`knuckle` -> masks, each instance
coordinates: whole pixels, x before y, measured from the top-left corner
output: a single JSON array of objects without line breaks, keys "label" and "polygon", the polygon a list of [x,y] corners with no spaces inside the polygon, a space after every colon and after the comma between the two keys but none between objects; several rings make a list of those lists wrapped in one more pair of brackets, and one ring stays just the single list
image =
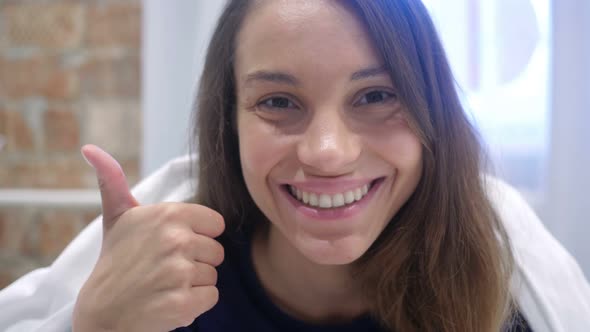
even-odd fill
[{"label": "knuckle", "polygon": [[197,293],[192,293],[184,291],[170,293],[167,302],[169,306],[176,314],[175,322],[183,326],[188,326],[199,316],[203,313],[211,309],[219,301],[219,292],[216,286],[200,286]]},{"label": "knuckle", "polygon": [[192,309],[197,312],[198,312],[198,316],[199,315],[209,310],[214,307],[217,303],[219,299],[219,292],[216,286],[201,286],[199,290],[198,296],[195,296]]},{"label": "knuckle", "polygon": [[181,217],[181,210],[179,205],[178,204],[170,203],[162,203],[160,209],[160,217],[163,221],[167,221],[167,222],[180,219]]},{"label": "knuckle", "polygon": [[180,263],[175,265],[172,272],[173,273],[179,277],[179,279],[184,281],[189,279],[190,277],[194,272],[194,266],[191,264],[187,262],[183,263]]},{"label": "knuckle", "polygon": [[194,300],[194,304],[205,311],[212,307],[218,302],[219,298],[219,292],[217,286],[200,286],[198,296],[195,296]]},{"label": "knuckle", "polygon": [[223,218],[222,217],[214,219],[214,230],[218,236],[222,234],[225,230],[225,222]]},{"label": "knuckle", "polygon": [[184,252],[188,249],[191,244],[189,237],[183,229],[176,227],[168,227],[160,232],[161,241],[169,251],[174,252]]},{"label": "knuckle", "polygon": [[186,310],[184,311],[187,313],[183,313],[179,318],[177,321],[179,327],[186,327],[192,324],[195,319],[194,314],[190,312],[186,312]]},{"label": "knuckle", "polygon": [[215,286],[208,286],[204,289],[206,289],[206,294],[204,298],[204,305],[208,306],[207,307],[207,310],[211,308],[218,302],[219,298],[219,292],[217,287]]},{"label": "knuckle", "polygon": [[199,214],[202,218],[202,223],[206,224],[207,228],[211,234],[216,237],[220,235],[224,232],[225,228],[225,223],[224,219],[221,214],[216,211],[205,206],[198,205],[194,208],[198,208]]},{"label": "knuckle", "polygon": [[224,247],[218,242],[216,240],[214,249],[212,250],[213,262],[214,266],[218,266],[219,265],[224,261],[225,253]]},{"label": "knuckle", "polygon": [[217,282],[218,277],[218,273],[217,271],[213,266],[205,264],[201,272],[201,278],[203,279],[203,283],[206,285],[215,285]]},{"label": "knuckle", "polygon": [[195,319],[195,314],[191,307],[191,301],[190,297],[186,294],[182,293],[179,293],[174,296],[175,299],[174,302],[171,302],[173,306],[170,308],[173,308],[175,313],[175,317],[174,321],[177,326],[189,326]]},{"label": "knuckle", "polygon": [[152,279],[154,284],[158,284],[159,288],[170,290],[168,289],[177,289],[182,287],[183,282],[183,275],[180,273],[178,273],[179,269],[178,264],[169,260],[164,266],[160,268],[158,272]]},{"label": "knuckle", "polygon": [[190,305],[190,300],[188,296],[183,292],[171,292],[168,297],[167,302],[170,307],[179,310],[185,308]]}]

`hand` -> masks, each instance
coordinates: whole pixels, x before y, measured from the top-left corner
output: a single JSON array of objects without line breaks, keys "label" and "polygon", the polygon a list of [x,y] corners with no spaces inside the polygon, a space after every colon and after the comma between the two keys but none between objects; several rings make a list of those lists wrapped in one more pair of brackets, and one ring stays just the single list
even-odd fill
[{"label": "hand", "polygon": [[101,252],[93,271],[79,293],[73,315],[73,332],[98,331],[169,331],[178,327],[190,325],[194,319],[214,306],[218,302],[217,275],[216,267],[223,261],[223,247],[214,239],[224,231],[224,221],[220,214],[204,206],[184,203],[165,203],[141,206],[129,191],[124,173],[117,161],[96,146],[87,145],[82,148],[82,153],[90,164],[95,168],[101,193],[103,217],[103,236]]}]

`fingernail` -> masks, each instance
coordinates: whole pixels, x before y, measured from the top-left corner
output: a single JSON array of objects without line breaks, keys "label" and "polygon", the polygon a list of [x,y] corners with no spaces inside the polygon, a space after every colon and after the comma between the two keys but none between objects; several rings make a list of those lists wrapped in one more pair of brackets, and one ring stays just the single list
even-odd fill
[{"label": "fingernail", "polygon": [[94,168],[93,164],[89,161],[85,155],[83,149],[84,149],[84,145],[81,149],[81,154],[83,158],[86,162],[89,165]]}]

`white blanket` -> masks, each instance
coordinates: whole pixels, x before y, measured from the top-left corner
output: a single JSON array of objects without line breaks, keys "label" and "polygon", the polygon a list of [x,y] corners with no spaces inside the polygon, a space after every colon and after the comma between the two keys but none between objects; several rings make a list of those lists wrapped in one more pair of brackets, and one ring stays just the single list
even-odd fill
[{"label": "white blanket", "polygon": [[[527,320],[535,332],[590,332],[590,287],[581,270],[573,258],[551,235],[517,192],[506,184],[496,179],[489,179],[489,194],[504,224],[513,243],[517,265],[511,288]],[[101,216],[99,216],[72,241],[51,266],[34,270],[0,291],[0,331],[13,332],[17,331],[36,332],[63,332],[71,330],[71,317],[77,293],[91,272],[98,257],[102,238]],[[185,156],[170,162],[137,185],[132,192],[141,204],[181,201],[191,198],[196,181],[188,177],[189,156]]]}]

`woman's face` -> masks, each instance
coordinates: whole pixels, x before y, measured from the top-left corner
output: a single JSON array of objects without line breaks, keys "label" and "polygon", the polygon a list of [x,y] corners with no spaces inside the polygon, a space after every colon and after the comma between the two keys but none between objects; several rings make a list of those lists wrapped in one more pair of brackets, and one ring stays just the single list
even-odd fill
[{"label": "woman's face", "polygon": [[395,88],[387,72],[383,70],[383,61],[372,45],[363,26],[353,13],[336,1],[283,1],[259,1],[246,18],[237,38],[235,68],[238,107],[237,118],[242,170],[250,195],[272,224],[271,232],[277,232],[309,260],[322,264],[347,264],[353,262],[365,252],[416,188],[422,169],[422,145],[408,125],[406,110],[397,98]]}]

